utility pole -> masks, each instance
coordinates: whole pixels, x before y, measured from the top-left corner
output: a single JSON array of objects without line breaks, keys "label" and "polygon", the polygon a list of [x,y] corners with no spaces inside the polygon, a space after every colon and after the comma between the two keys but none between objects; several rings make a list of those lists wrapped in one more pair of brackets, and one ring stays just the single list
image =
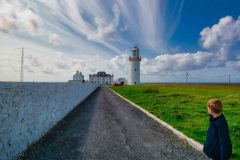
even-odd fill
[{"label": "utility pole", "polygon": [[188,78],[189,74],[190,73],[186,72],[186,78],[185,82],[188,83]]},{"label": "utility pole", "polygon": [[231,84],[231,75],[229,74],[228,76],[229,84]]},{"label": "utility pole", "polygon": [[22,48],[21,62],[21,67],[20,78],[20,82],[23,82],[24,80],[24,48]]}]

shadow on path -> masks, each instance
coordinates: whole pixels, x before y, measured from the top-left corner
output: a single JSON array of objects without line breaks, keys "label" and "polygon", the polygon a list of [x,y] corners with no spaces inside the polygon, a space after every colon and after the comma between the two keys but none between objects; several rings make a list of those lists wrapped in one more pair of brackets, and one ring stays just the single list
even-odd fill
[{"label": "shadow on path", "polygon": [[69,159],[73,160],[82,159],[81,154],[78,149],[84,144],[89,130],[89,126],[91,122],[92,115],[94,114],[95,109],[99,96],[100,90],[99,88],[94,92],[80,104],[75,108],[68,114],[59,122],[43,137],[37,142],[29,147],[23,154],[19,159],[22,160],[29,159],[38,160]]}]

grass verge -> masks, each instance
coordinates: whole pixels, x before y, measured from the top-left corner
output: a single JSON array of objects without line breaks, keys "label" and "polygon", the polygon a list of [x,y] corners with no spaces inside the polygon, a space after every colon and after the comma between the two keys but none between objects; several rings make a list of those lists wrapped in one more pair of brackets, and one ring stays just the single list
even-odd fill
[{"label": "grass verge", "polygon": [[112,89],[131,101],[147,110],[151,113],[168,123],[186,135],[190,137],[203,144],[206,138],[207,129],[209,124],[207,109],[206,102],[207,104],[208,99],[215,97],[221,99],[223,102],[223,112],[228,122],[230,131],[231,138],[233,146],[233,152],[234,154],[232,159],[240,159],[240,85],[197,85],[165,84],[150,84],[146,85],[131,86],[115,87],[110,87]]}]

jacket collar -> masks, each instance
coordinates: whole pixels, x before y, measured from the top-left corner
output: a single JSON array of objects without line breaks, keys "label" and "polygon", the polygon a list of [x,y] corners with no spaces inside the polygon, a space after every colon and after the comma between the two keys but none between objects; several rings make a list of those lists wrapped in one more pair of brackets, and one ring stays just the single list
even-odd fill
[{"label": "jacket collar", "polygon": [[221,112],[221,114],[219,116],[214,118],[213,115],[210,114],[209,121],[213,122],[217,120],[218,119],[219,119],[224,116]]}]

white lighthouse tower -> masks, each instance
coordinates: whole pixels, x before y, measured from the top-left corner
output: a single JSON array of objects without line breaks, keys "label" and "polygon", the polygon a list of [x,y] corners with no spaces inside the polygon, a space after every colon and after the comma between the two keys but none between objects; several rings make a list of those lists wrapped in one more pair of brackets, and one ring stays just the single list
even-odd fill
[{"label": "white lighthouse tower", "polygon": [[135,48],[134,46],[132,50],[132,54],[129,58],[130,65],[129,76],[129,85],[133,85],[140,84],[140,65],[141,57],[139,57],[139,49],[136,45]]}]

